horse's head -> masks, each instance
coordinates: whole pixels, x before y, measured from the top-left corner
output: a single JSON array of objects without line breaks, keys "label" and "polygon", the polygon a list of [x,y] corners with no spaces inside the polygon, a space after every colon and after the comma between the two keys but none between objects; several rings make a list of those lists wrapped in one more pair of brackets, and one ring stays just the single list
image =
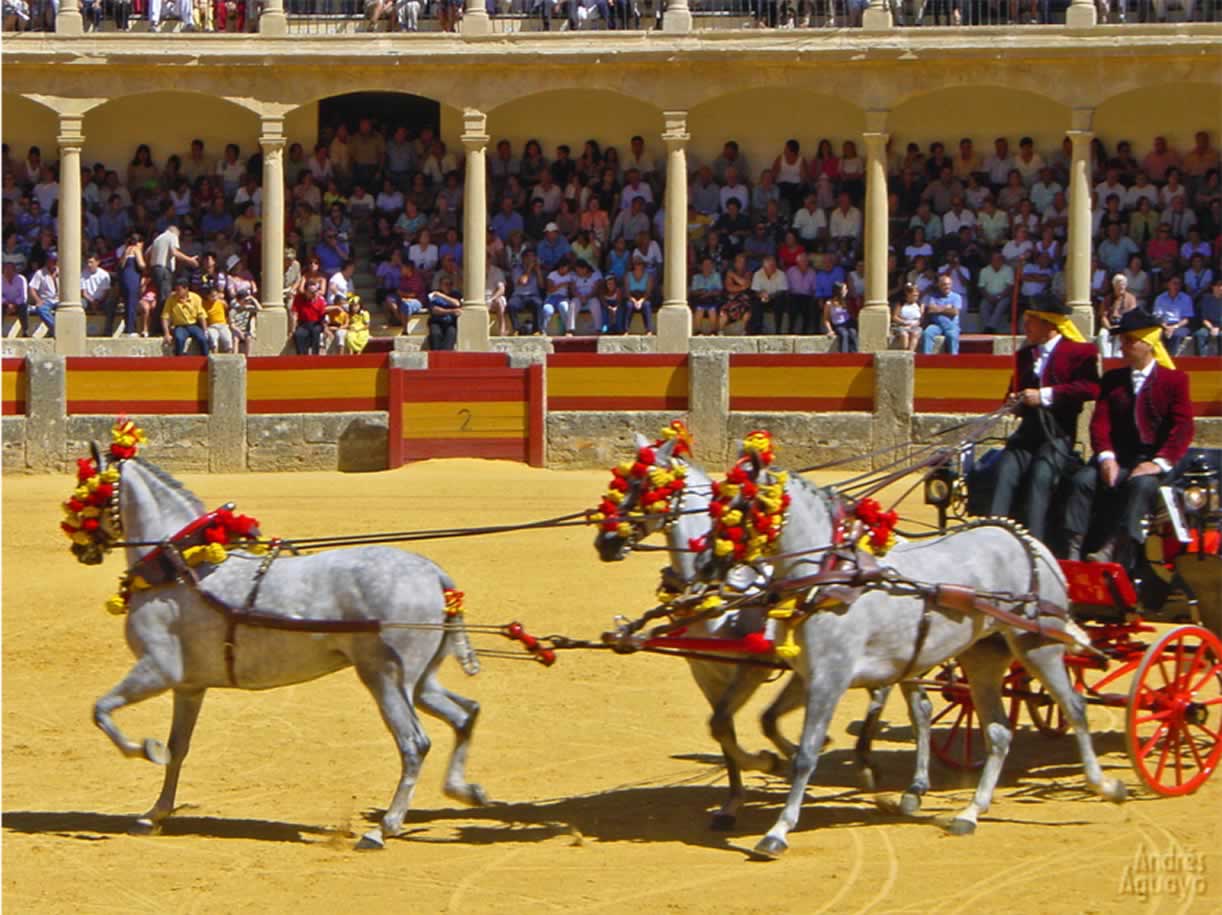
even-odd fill
[{"label": "horse's head", "polygon": [[637,433],[635,459],[621,463],[612,469],[612,481],[598,508],[590,513],[589,518],[600,526],[594,546],[604,562],[624,560],[635,544],[659,530],[670,527],[680,515],[689,469],[683,456],[690,454],[691,438],[684,424],[677,419],[665,429],[661,438],[652,443]]}]

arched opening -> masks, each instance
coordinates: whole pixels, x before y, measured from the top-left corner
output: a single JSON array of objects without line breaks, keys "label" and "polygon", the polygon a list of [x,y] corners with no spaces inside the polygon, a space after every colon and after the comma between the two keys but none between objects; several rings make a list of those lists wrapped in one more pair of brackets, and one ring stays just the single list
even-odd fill
[{"label": "arched opening", "polygon": [[689,112],[688,128],[692,138],[689,156],[689,168],[713,162],[721,153],[725,142],[731,140],[737,142],[750,170],[743,178],[754,185],[763,170],[770,167],[788,139],[798,139],[805,158],[813,157],[821,139],[828,139],[839,157],[844,140],[854,142],[862,156],[861,134],[864,129],[864,115],[856,106],[841,99],[801,90],[780,92],[769,89],[747,89],[721,96],[693,107]]},{"label": "arched opening", "polygon": [[1219,90],[1217,86],[1203,83],[1177,83],[1158,86],[1147,86],[1111,97],[1096,108],[1093,124],[1095,133],[1103,142],[1109,154],[1114,152],[1117,143],[1122,140],[1130,141],[1134,154],[1139,160],[1150,151],[1154,136],[1165,136],[1169,146],[1183,154],[1193,147],[1195,133],[1200,130],[1210,131],[1215,146],[1219,141],[1219,132],[1222,128],[1222,117],[1219,113]]},{"label": "arched opening", "polygon": [[21,163],[31,146],[39,147],[43,161],[54,162],[59,158],[57,146],[58,117],[55,112],[41,104],[17,94],[5,92],[3,96],[3,113],[2,130],[3,142],[9,146],[9,154],[14,162]]}]

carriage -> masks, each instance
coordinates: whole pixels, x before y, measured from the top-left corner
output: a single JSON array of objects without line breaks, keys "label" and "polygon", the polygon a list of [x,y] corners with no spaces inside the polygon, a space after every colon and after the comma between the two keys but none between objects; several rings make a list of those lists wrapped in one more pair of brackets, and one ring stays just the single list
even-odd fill
[{"label": "carriage", "polygon": [[[1222,473],[1222,449],[1193,448],[1174,469],[1147,524],[1145,550],[1130,569],[1118,563],[1061,560],[1075,617],[1090,636],[1090,651],[1071,651],[1064,658],[1073,682],[1088,703],[1124,710],[1126,749],[1135,773],[1150,790],[1167,797],[1191,793],[1204,784],[1222,759],[1222,507],[1219,484]],[[939,706],[933,715],[932,751],[942,763],[956,769],[978,768],[984,761],[984,744],[967,680],[953,661],[920,680]],[[938,509],[940,526],[988,513],[989,486],[987,454],[978,460],[975,445],[965,445],[953,461],[928,475],[924,500]],[[1056,737],[1065,733],[1068,725],[1050,696],[1016,662],[1005,679],[1004,692],[1011,727],[1027,719],[1041,736]]]}]

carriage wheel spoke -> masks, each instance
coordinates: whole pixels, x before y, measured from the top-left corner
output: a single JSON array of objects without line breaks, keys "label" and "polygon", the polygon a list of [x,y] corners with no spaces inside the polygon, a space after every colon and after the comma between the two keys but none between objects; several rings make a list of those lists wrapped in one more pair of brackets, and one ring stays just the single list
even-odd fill
[{"label": "carriage wheel spoke", "polygon": [[1185,727],[1183,738],[1191,752],[1195,761],[1197,770],[1202,771],[1206,768],[1205,764],[1200,755],[1196,741],[1191,733],[1190,734]]},{"label": "carriage wheel spoke", "polygon": [[1194,692],[1200,689],[1211,677],[1218,676],[1222,677],[1222,662],[1214,664],[1196,683],[1191,685],[1190,690]]},{"label": "carriage wheel spoke", "polygon": [[1218,696],[1210,699],[1198,702],[1197,704],[1203,706],[1210,706],[1222,704],[1222,696]]},{"label": "carriage wheel spoke", "polygon": [[1205,732],[1214,744],[1222,742],[1222,728],[1218,731],[1214,731],[1202,723],[1193,723],[1190,727],[1195,727]]},{"label": "carriage wheel spoke", "polygon": [[1149,723],[1153,721],[1164,721],[1174,713],[1170,710],[1165,710],[1143,717],[1134,719],[1134,725],[1140,725]]},{"label": "carriage wheel spoke", "polygon": [[1182,746],[1181,725],[1177,723],[1173,728],[1174,746],[1173,760],[1175,772],[1176,784],[1180,786],[1183,782],[1182,759]]},{"label": "carriage wheel spoke", "polygon": [[1155,745],[1168,728],[1165,722],[1160,722],[1153,735],[1139,748],[1138,753],[1139,758],[1143,759],[1153,750]]},{"label": "carriage wheel spoke", "polygon": [[1161,783],[1163,774],[1166,764],[1168,755],[1171,749],[1170,733],[1167,738],[1162,741],[1162,751],[1160,755],[1154,777],[1155,782]]}]

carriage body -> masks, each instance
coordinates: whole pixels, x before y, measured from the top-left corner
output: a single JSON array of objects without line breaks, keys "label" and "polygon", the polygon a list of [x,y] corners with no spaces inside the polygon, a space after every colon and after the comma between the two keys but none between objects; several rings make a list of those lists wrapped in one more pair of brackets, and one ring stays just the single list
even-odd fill
[{"label": "carriage body", "polygon": [[[1073,618],[1090,634],[1092,651],[1067,653],[1066,662],[1076,687],[1090,703],[1124,709],[1127,752],[1135,771],[1150,790],[1163,795],[1187,794],[1200,788],[1222,761],[1222,505],[1219,482],[1222,477],[1222,449],[1194,448],[1173,471],[1146,523],[1146,547],[1130,569],[1116,562],[1060,561],[1067,580]],[[944,703],[934,716],[933,750],[941,761],[957,769],[981,765],[985,752],[967,684],[955,665],[948,665],[924,682]],[[991,490],[987,458],[979,461],[970,446],[957,455],[956,465],[937,472],[935,486],[927,485],[927,500],[937,506],[943,519],[962,519],[983,513]],[[1024,711],[1041,735],[1054,736],[1065,732],[1066,724],[1055,704],[1017,663],[1008,675],[1005,689],[1012,726],[1021,723]]]}]

